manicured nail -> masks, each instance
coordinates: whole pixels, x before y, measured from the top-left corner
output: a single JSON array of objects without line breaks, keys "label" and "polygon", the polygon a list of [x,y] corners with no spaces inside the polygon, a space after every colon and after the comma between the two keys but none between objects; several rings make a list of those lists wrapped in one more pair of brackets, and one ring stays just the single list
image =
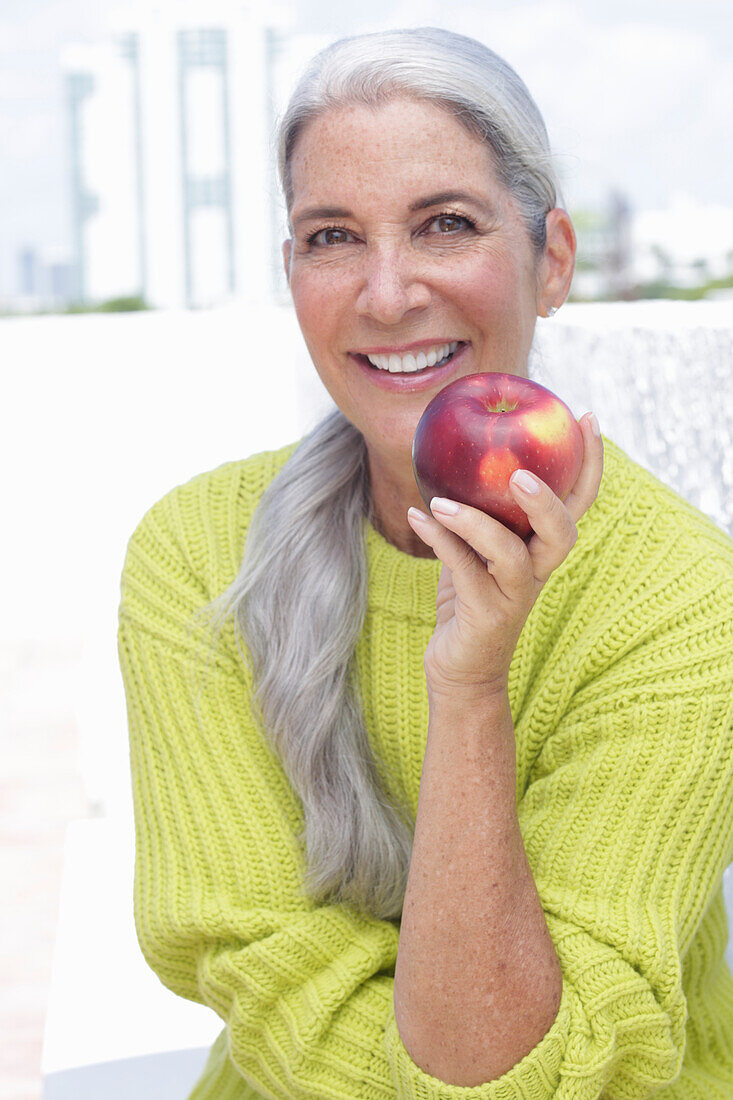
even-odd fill
[{"label": "manicured nail", "polygon": [[447,498],[433,497],[430,502],[430,507],[431,511],[446,515],[456,515],[460,510],[460,505],[453,501]]},{"label": "manicured nail", "polygon": [[408,516],[415,521],[421,523],[429,522],[428,521],[430,517],[415,507],[408,508]]},{"label": "manicured nail", "polygon": [[539,489],[539,482],[530,474],[522,469],[512,475],[511,479],[512,483],[516,485],[525,492],[532,494],[538,493]]},{"label": "manicured nail", "polygon": [[601,434],[598,420],[595,414],[592,411],[588,416],[588,421],[590,424],[593,433],[596,437],[600,437]]}]

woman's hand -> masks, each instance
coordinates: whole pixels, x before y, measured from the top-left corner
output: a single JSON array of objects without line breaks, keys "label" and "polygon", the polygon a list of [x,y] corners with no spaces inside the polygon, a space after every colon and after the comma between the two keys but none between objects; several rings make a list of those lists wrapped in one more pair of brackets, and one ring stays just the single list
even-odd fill
[{"label": "woman's hand", "polygon": [[501,523],[476,508],[461,504],[454,515],[439,511],[440,497],[430,501],[435,519],[413,508],[408,511],[409,524],[443,563],[436,598],[436,627],[427,648],[424,663],[429,693],[453,698],[477,693],[483,698],[507,692],[509,667],[523,626],[548,576],[565,560],[577,540],[576,523],[597,498],[603,471],[603,440],[593,433],[588,414],[580,421],[585,447],[583,463],[575,484],[564,503],[541,480],[534,478],[539,490],[532,496],[510,480],[510,488],[518,504],[525,510],[535,533],[527,543]]}]

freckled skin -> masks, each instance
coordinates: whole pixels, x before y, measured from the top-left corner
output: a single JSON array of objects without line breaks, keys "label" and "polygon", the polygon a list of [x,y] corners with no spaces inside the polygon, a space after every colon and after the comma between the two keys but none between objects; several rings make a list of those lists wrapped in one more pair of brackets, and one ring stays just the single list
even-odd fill
[{"label": "freckled skin", "polygon": [[584,449],[581,431],[568,405],[546,388],[526,378],[506,374],[484,373],[458,379],[446,386],[430,401],[416,429],[412,454],[415,477],[426,506],[435,495],[448,497],[485,511],[527,541],[533,534],[526,512],[518,506],[509,487],[509,478],[520,467],[534,472],[564,501],[579,475]]},{"label": "freckled skin", "polygon": [[[284,265],[301,331],[321,380],[338,407],[363,434],[367,448],[374,505],[381,529],[395,545],[413,555],[435,557],[406,522],[407,507],[422,505],[412,470],[411,443],[418,421],[430,399],[453,377],[484,371],[507,371],[524,376],[538,314],[565,299],[572,276],[575,243],[570,220],[563,210],[547,214],[548,246],[538,260],[516,202],[500,183],[488,148],[465,130],[454,116],[432,104],[401,97],[373,110],[362,106],[331,111],[307,123],[292,150],[292,237],[283,244]],[[350,353],[353,349],[401,345],[432,339],[463,341],[467,348],[456,372],[423,393],[393,393],[378,388]],[[457,189],[472,194],[484,205],[455,202],[410,212],[411,205],[428,195]],[[312,206],[345,208],[352,216],[298,221],[299,215]],[[308,237],[329,225],[338,229],[310,244]],[[447,205],[460,217],[451,223],[438,220]],[[468,214],[475,224],[471,229],[460,216]]]}]

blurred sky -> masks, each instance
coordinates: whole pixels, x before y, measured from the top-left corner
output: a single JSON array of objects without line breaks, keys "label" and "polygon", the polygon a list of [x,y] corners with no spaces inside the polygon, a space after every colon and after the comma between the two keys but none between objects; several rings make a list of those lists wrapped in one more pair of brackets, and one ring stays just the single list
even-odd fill
[{"label": "blurred sky", "polygon": [[[483,0],[369,0],[369,21],[365,21],[362,0],[297,0],[293,5],[295,29],[337,36],[398,26],[440,25],[480,38],[516,67],[543,111],[558,160],[567,206],[600,204],[613,186],[627,194],[636,210],[668,207],[675,195],[686,195],[699,202],[733,206],[733,3],[729,0],[521,0],[499,3]],[[70,258],[68,124],[64,109],[58,50],[66,42],[103,40],[109,13],[120,7],[120,0],[0,0],[0,296],[15,276],[15,252],[24,242],[47,250],[46,258]]]}]

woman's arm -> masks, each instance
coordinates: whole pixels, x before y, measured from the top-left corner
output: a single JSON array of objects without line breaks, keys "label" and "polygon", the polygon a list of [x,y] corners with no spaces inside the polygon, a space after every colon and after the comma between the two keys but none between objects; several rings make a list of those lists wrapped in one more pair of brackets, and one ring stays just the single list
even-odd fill
[{"label": "woman's arm", "polygon": [[507,692],[497,696],[445,697],[431,694],[428,739],[422,772],[415,835],[401,927],[394,986],[395,1017],[404,1045],[414,1062],[431,1075],[454,1085],[475,1086],[504,1075],[539,1043],[556,1018],[562,992],[562,974],[524,848],[517,816],[514,730]]},{"label": "woman's arm", "polygon": [[554,570],[565,561],[577,538],[576,522],[596,499],[603,473],[603,445],[586,418],[583,424],[585,457],[574,487],[564,503],[536,477],[532,493],[509,481],[517,502],[527,513],[535,533],[527,545],[497,520],[474,508],[434,498],[431,517],[410,509],[409,521],[443,563],[436,599],[436,626],[424,658],[429,701],[429,727],[395,974],[395,1019],[405,1048],[420,1068],[449,1084],[473,1087],[505,1075],[539,1044],[557,1018],[564,980],[526,854],[517,816],[516,746],[508,692],[509,667],[523,627],[542,588]]}]

